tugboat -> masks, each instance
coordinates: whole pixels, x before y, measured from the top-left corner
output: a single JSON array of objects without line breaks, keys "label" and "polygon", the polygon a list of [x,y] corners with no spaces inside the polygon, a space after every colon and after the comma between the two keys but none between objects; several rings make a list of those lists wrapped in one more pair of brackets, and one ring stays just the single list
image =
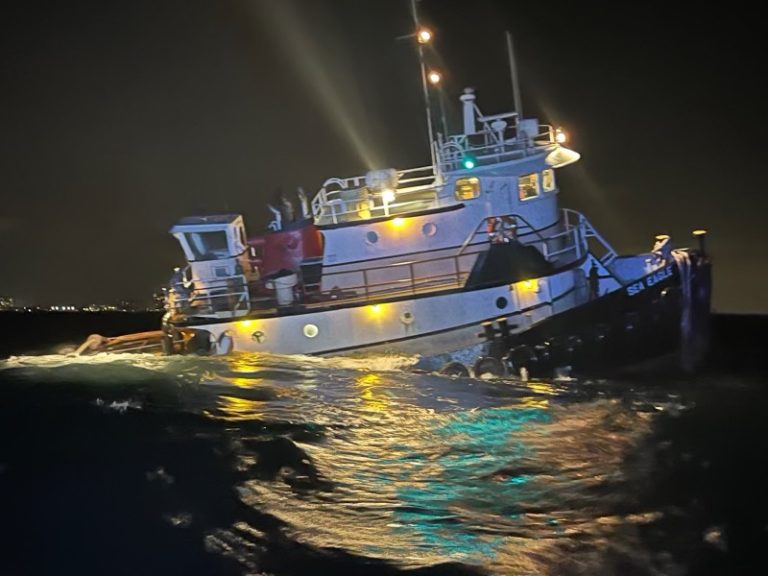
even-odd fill
[{"label": "tugboat", "polygon": [[[579,161],[580,155],[567,147],[564,130],[521,116],[517,91],[514,111],[488,115],[479,108],[475,92],[467,87],[460,96],[464,128],[458,135],[433,134],[424,57],[421,66],[433,163],[422,168],[373,170],[361,176],[327,179],[310,201],[301,191],[297,212],[286,198],[280,207],[269,206],[275,216],[264,236],[248,236],[242,216],[236,214],[195,216],[182,219],[170,231],[183,249],[187,265],[177,269],[166,291],[166,313],[158,336],[166,353],[220,355],[238,352],[327,355],[386,353],[419,355],[421,368],[459,374],[475,373],[549,375],[563,366],[583,374],[632,365],[673,354],[687,370],[697,367],[706,350],[710,295],[710,264],[703,230],[695,231],[696,248],[673,248],[670,237],[657,235],[648,253],[619,255],[583,214],[558,205],[557,170]],[[82,351],[110,349],[109,338],[84,343]],[[413,35],[420,43],[429,41],[432,34],[422,29]]]}]

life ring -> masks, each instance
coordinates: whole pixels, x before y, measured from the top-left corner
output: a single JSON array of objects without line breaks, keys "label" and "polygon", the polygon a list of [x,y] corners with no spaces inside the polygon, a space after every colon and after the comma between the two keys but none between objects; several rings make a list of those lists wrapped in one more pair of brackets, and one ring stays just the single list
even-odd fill
[{"label": "life ring", "polygon": [[491,243],[499,243],[503,242],[502,227],[502,223],[500,218],[496,217],[489,217],[487,220],[487,228],[488,238]]}]

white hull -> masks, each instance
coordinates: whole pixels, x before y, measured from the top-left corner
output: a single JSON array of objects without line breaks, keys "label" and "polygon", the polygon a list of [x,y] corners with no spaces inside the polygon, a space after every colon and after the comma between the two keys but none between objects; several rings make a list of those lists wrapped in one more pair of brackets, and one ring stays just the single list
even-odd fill
[{"label": "white hull", "polygon": [[361,352],[411,354],[431,356],[460,351],[481,344],[482,324],[506,318],[513,332],[522,332],[541,321],[585,301],[587,294],[583,284],[584,272],[581,268],[573,268],[550,276],[529,281],[470,291],[435,294],[373,305],[367,304],[263,318],[248,318],[177,327],[198,329],[209,333],[215,353],[244,352],[260,352],[282,354],[353,354]]}]

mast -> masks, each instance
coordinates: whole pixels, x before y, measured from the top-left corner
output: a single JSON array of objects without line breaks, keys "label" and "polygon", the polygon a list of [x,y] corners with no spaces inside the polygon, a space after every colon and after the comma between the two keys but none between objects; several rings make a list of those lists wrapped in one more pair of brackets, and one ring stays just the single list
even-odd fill
[{"label": "mast", "polygon": [[506,37],[507,51],[510,69],[512,87],[513,91],[514,106],[518,122],[522,119],[523,115],[522,104],[518,78],[517,69],[513,46],[512,36],[510,32],[506,31]]},{"label": "mast", "polygon": [[[423,43],[417,42],[419,60],[423,94],[424,98],[427,123],[428,137],[428,142],[430,150],[430,156],[433,170],[437,171],[437,166],[435,154],[434,143],[431,109],[426,74],[426,69],[425,65]],[[416,31],[415,33],[417,36],[421,28],[416,4],[417,0],[411,0],[411,8],[414,25]]]}]

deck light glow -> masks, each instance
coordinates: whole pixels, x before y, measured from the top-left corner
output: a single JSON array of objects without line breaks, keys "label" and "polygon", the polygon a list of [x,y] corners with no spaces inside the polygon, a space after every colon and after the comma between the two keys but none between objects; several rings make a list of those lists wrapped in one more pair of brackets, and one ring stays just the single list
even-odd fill
[{"label": "deck light glow", "polygon": [[404,219],[400,217],[396,217],[391,221],[393,226],[397,228],[399,228],[403,226],[405,222],[405,220]]},{"label": "deck light glow", "polygon": [[568,135],[564,132],[562,128],[558,127],[555,132],[555,139],[557,143],[562,144],[566,143],[568,139]]},{"label": "deck light glow", "polygon": [[370,312],[372,316],[378,316],[382,313],[382,309],[381,305],[376,304],[378,305],[371,305],[369,308]]},{"label": "deck light glow", "polygon": [[418,42],[421,44],[425,44],[431,41],[433,34],[428,28],[423,28],[418,31],[417,36]]},{"label": "deck light glow", "polygon": [[472,169],[476,166],[476,162],[475,159],[469,156],[465,156],[462,161],[462,164],[464,168],[468,170]]},{"label": "deck light glow", "polygon": [[434,71],[434,70],[429,72],[428,77],[429,82],[433,85],[435,85],[439,84],[442,78],[441,74],[437,71]]},{"label": "deck light glow", "polygon": [[524,291],[531,292],[538,292],[538,280],[534,279],[532,280],[526,280],[521,282],[521,286]]},{"label": "deck light glow", "polygon": [[382,198],[383,202],[387,204],[392,203],[395,199],[395,192],[390,189],[386,189],[382,191]]}]

